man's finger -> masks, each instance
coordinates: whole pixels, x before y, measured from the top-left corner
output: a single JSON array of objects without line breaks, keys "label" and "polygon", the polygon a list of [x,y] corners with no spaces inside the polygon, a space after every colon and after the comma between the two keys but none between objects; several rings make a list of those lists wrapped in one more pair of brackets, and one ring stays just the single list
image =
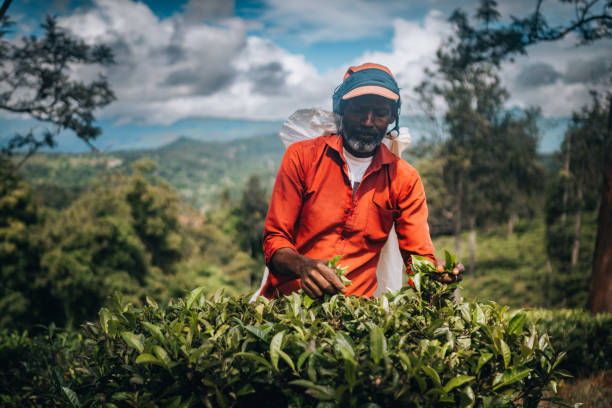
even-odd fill
[{"label": "man's finger", "polygon": [[311,297],[313,298],[317,298],[322,296],[322,292],[319,289],[315,284],[313,284],[311,280],[307,278],[308,279],[302,279],[302,287],[307,294]]},{"label": "man's finger", "polygon": [[346,288],[345,286],[339,278],[332,269],[323,264],[317,264],[317,268],[321,273],[322,278],[323,278],[333,286],[333,293],[339,291],[345,294]]},{"label": "man's finger", "polygon": [[[319,267],[319,263],[317,266],[317,270],[311,275],[313,283],[320,287],[318,288],[328,294],[332,295],[338,292],[338,290],[333,284],[333,283],[328,280],[329,272],[323,272]],[[330,273],[335,276],[333,272]],[[328,269],[327,267],[324,268]]]}]

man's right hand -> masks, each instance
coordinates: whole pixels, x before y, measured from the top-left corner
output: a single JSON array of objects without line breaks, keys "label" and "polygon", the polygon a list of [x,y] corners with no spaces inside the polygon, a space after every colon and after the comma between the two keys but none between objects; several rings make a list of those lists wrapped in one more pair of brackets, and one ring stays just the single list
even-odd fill
[{"label": "man's right hand", "polygon": [[332,269],[325,265],[325,261],[311,258],[301,255],[290,248],[281,248],[274,253],[270,263],[275,272],[295,276],[300,278],[302,288],[307,295],[313,298],[317,298],[325,294],[332,295],[338,293],[345,293],[346,289],[344,285]]}]

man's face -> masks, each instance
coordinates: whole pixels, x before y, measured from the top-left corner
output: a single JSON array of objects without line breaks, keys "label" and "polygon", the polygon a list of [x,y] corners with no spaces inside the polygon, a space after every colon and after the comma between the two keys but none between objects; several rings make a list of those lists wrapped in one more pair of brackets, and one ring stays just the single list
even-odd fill
[{"label": "man's face", "polygon": [[367,157],[373,155],[386,133],[388,125],[395,120],[392,110],[392,101],[377,95],[365,95],[358,97],[349,99],[346,104],[342,118],[342,127],[343,145],[352,155],[359,157]]}]

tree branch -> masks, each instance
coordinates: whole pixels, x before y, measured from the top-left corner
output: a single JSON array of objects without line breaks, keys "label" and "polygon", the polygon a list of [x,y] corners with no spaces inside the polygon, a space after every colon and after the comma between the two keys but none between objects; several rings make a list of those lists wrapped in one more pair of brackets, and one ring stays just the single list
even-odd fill
[{"label": "tree branch", "polygon": [[0,8],[0,20],[3,18],[12,1],[13,0],[4,0],[4,1],[1,7]]}]

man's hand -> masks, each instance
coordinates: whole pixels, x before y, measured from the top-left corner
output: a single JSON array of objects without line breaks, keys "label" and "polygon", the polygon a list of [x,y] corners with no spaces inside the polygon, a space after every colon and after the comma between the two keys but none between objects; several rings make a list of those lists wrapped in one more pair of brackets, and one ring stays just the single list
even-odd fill
[{"label": "man's hand", "polygon": [[448,284],[451,283],[458,282],[462,280],[462,274],[465,270],[463,264],[459,263],[454,267],[450,273],[445,271],[445,259],[436,259],[436,269],[439,274],[432,274],[433,278],[440,282]]},{"label": "man's hand", "polygon": [[299,254],[290,248],[281,248],[275,252],[270,262],[275,271],[278,272],[292,275],[300,278],[302,288],[307,295],[313,298],[321,297],[324,294],[332,295],[338,293],[346,293],[346,288],[339,278],[333,271],[333,270],[325,265],[325,261],[310,258]]}]

